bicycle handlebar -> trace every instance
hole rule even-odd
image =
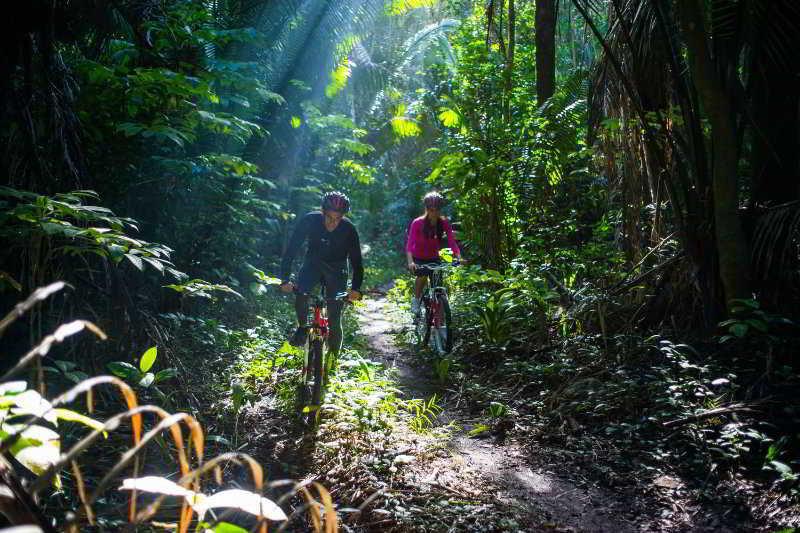
[[[422,269],[427,269],[432,271],[439,270],[445,270],[457,267],[461,264],[454,261],[453,263],[416,263],[416,267]]]
[[[349,294],[347,291],[337,292],[333,297],[329,298],[323,298],[320,296],[307,292],[299,291],[296,285],[292,290],[292,293],[298,295],[303,295],[322,300],[328,303],[340,301],[347,301]]]

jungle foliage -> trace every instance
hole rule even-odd
[[[97,394],[98,412],[111,417],[105,423],[75,411],[57,411],[63,420],[88,426],[98,446],[131,459],[141,450],[141,423],[132,418],[134,447],[104,435],[113,419],[136,416],[136,397],[189,413],[196,464],[182,457],[190,445],[154,436],[173,425],[155,421],[149,433],[159,446],[150,474],[162,477],[178,455],[182,488],[153,480],[154,492],[183,497],[178,521],[188,526],[194,502],[209,498],[191,476],[205,470],[201,422],[209,428],[212,452],[232,451],[239,435],[238,412],[259,393],[288,396],[277,377],[291,376],[298,362],[281,340],[289,324],[287,307],[264,281],[274,273],[295,216],[316,208],[321,193],[338,188],[351,195],[371,288],[397,277],[407,223],[422,212],[418,201],[428,189],[442,190],[469,263],[451,276],[459,334],[453,356],[432,362],[432,372],[443,386],[460,380],[476,408],[488,410],[487,428],[516,418],[519,438],[633,452],[608,456],[597,474],[609,481],[673,467],[698,480],[728,483],[747,478],[772,499],[796,503],[798,478],[797,331],[800,154],[800,7],[792,0],[541,0],[121,1],[32,3],[4,33],[0,70],[0,170],[0,300],[11,318],[0,323],[6,353],[29,353],[29,380],[3,383],[0,436],[4,458],[43,453],[35,487],[44,492],[50,479],[70,479],[48,511],[65,526],[69,509],[82,509],[76,523],[91,522],[100,488],[86,498],[80,467],[52,454],[78,441],[75,433],[62,434],[56,418],[29,403],[55,405],[93,388],[92,376],[111,371],[129,410],[120,416],[113,397]],[[123,467],[101,461],[82,475],[106,486]],[[113,526],[126,519],[114,497],[101,502],[96,518]],[[367,363],[345,373],[356,389],[376,380]],[[413,402],[404,404],[425,431],[434,407]],[[385,427],[358,403],[352,427]],[[84,327],[109,338],[105,343],[67,338]],[[317,497],[332,514],[328,492],[298,488],[309,503]],[[335,516],[311,515],[313,527],[335,523]],[[35,292],[62,280],[66,290]],[[147,490],[143,484],[127,479],[126,489]],[[393,293],[402,294],[408,283],[400,278]],[[162,420],[178,420],[155,407]],[[38,523],[37,504],[26,501]],[[20,467],[3,463],[0,474]]]

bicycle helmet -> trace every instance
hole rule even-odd
[[[337,191],[332,191],[324,194],[322,200],[322,210],[334,210],[343,213],[347,213],[350,208],[350,202],[348,198],[344,193]]]
[[[433,191],[425,195],[423,199],[423,203],[426,208],[433,208],[438,209],[442,207],[445,202],[444,197],[440,193]]]

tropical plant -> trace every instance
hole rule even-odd
[[[167,497],[178,497],[182,500],[178,523],[179,531],[188,531],[194,511],[198,516],[198,527],[215,527],[220,521],[204,522],[207,510],[218,508],[239,509],[255,516],[262,531],[266,531],[266,520],[284,521],[289,518],[274,502],[260,495],[265,485],[262,466],[245,454],[229,453],[204,461],[204,436],[202,428],[194,418],[184,413],[171,414],[154,405],[138,405],[136,393],[124,382],[112,376],[100,376],[80,381],[67,391],[50,401],[25,382],[8,380],[32,364],[41,365],[41,360],[53,347],[87,328],[103,340],[106,335],[91,322],[78,320],[61,326],[43,339],[0,378],[0,452],[8,453],[38,477],[29,485],[24,487],[8,461],[2,461],[3,487],[17,506],[13,513],[2,511],[13,522],[36,524],[46,531],[53,531],[52,522],[45,517],[33,498],[53,483],[58,490],[62,488],[60,472],[70,466],[79,505],[64,526],[79,528],[84,524],[95,526],[97,518],[93,508],[98,500],[125,469],[132,464],[134,477],[123,480],[120,490],[132,491],[127,521],[138,523],[150,522]],[[86,490],[78,458],[102,437],[119,430],[123,421],[130,421],[134,445],[105,474],[91,493]],[[147,444],[168,430],[177,455],[180,477],[177,483],[159,476],[138,477],[142,467],[141,453]],[[79,395],[86,393],[89,413],[93,410],[93,392],[99,385],[111,384],[119,390],[128,409],[102,422],[61,406],[74,402]],[[248,465],[256,491],[229,489],[208,495],[201,492],[202,480],[207,473],[215,471],[219,485],[221,481],[220,467],[231,462]],[[320,484],[313,484],[324,504],[319,508],[307,487],[301,484],[296,488],[310,503],[310,520],[315,531],[335,528],[337,519],[328,493]],[[60,282],[36,290],[0,321],[0,334],[38,303],[64,288],[64,284]],[[62,453],[59,422],[76,422],[94,430]],[[154,346],[142,355],[138,369],[121,364],[114,368],[144,374],[143,381],[153,383],[156,377],[149,371],[158,355]],[[159,498],[137,512],[137,491],[158,494]],[[156,424],[145,433],[143,414],[156,414]],[[181,425],[189,429],[189,443],[184,443]]]

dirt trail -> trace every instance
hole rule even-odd
[[[417,458],[402,472],[404,485],[417,488],[423,495],[429,491],[473,503],[470,512],[493,516],[508,516],[504,523],[510,531],[612,531],[619,533],[638,530],[634,523],[623,518],[629,506],[623,497],[568,480],[533,465],[537,462],[516,442],[497,443],[493,440],[469,438],[466,430],[477,422],[455,402],[445,398],[439,419],[449,421],[455,429],[446,443],[435,443],[434,450],[426,452],[421,445],[416,448]],[[372,358],[398,370],[398,387],[409,398],[427,398],[441,389],[430,379],[431,369],[413,366],[414,354],[406,353],[395,344],[393,335],[408,327],[407,318],[392,313],[392,306],[383,298],[367,300],[361,311],[361,331],[369,340]],[[477,530],[452,524],[451,531]]]

